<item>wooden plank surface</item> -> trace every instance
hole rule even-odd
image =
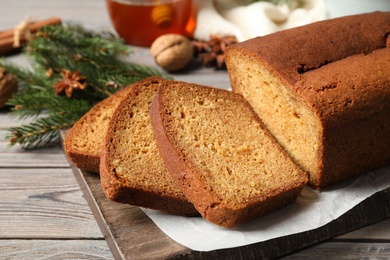
[[[390,241],[390,218],[388,218],[378,223],[373,224],[357,230],[353,232],[347,233],[337,237],[337,239],[342,240],[365,240],[382,241],[382,242],[386,241]]]
[[[303,259],[307,260],[314,259],[316,260],[321,259],[339,259],[337,260],[348,259],[352,260],[361,259],[389,259],[390,251],[390,243],[372,242],[373,243],[367,242],[360,243],[354,242],[327,242],[329,243],[324,243],[311,247],[310,250],[303,250],[298,254],[294,254],[287,256],[283,258],[284,260]]]
[[[56,152],[60,148],[47,148],[35,152],[25,151],[17,149],[12,149],[8,152],[0,151],[0,168],[16,167],[18,168],[22,167],[33,168],[55,168],[68,167],[66,157],[63,153]],[[17,157],[14,153],[18,153]],[[51,149],[54,152],[50,152]]]
[[[102,234],[78,184],[59,143],[52,146],[41,149],[29,151],[24,150],[18,146],[10,147],[5,137],[8,133],[7,128],[28,122],[28,120],[20,120],[10,117],[7,110],[0,110],[0,259],[113,259],[112,254]]]
[[[68,0],[64,1],[60,0],[15,0],[11,1],[7,0],[0,0],[3,7],[0,10],[1,17],[0,18],[0,30],[3,30],[13,28],[27,17],[40,20],[54,16],[60,17],[64,22],[69,21],[79,22],[89,27],[99,27],[112,28],[105,5],[105,0]]]
[[[104,199],[102,194],[87,201],[83,194],[93,194],[100,191],[97,176],[91,176],[96,185],[92,189],[90,184],[82,186],[82,191],[59,145],[48,148],[26,152],[18,147],[8,148],[4,138],[8,127],[19,125],[22,121],[9,117],[6,110],[0,110],[0,259],[105,259],[122,258],[124,254],[138,253],[140,258],[159,259],[172,257],[189,259],[220,258],[221,252],[207,253],[193,252],[169,239],[137,208],[125,205],[117,204],[118,210],[112,208],[113,203]],[[73,20],[91,28],[107,28],[113,31],[105,6],[105,0],[36,0],[16,1],[0,0],[4,7],[0,9],[0,30],[13,28],[27,16],[40,19],[56,16],[61,17],[64,21]],[[390,218],[375,223],[282,257],[284,259],[390,259]],[[304,246],[300,242],[312,238],[308,245],[329,237],[329,230],[324,229],[312,234],[303,234],[291,242],[292,238],[284,238],[284,242],[278,242],[279,247],[272,241],[264,245],[264,249],[244,247],[237,251],[225,251],[223,259],[252,258],[269,255],[274,251],[278,252]],[[224,88],[229,88],[229,80],[226,71],[216,71],[199,67],[198,63],[194,63],[185,72],[171,75],[176,79]],[[361,218],[371,222],[389,215],[389,203],[388,192],[372,200],[369,210],[348,216],[345,221],[335,221],[336,229],[345,226],[355,229],[355,222],[362,226]],[[147,49],[136,47],[129,60],[137,63],[154,66],[154,62]],[[29,66],[22,54],[5,58],[23,66]],[[114,229],[108,227],[119,220],[126,220],[123,226],[118,226]],[[99,223],[103,231],[101,232],[94,216],[101,220],[106,216],[108,220]],[[120,240],[110,240],[110,236],[116,237],[121,236]],[[158,234],[152,239],[146,239],[151,234]],[[127,241],[133,242],[130,246],[122,244]],[[120,248],[115,250],[111,253],[110,248]],[[89,208],[88,203],[95,206]]]
[[[60,240],[62,239],[54,240],[34,240],[31,239],[27,240],[0,240],[0,258],[3,259],[77,259],[114,259],[111,253],[107,248],[107,243],[103,240]]]
[[[57,238],[102,238],[101,232],[96,228],[96,224],[94,218],[72,173],[70,168],[62,169],[32,169],[15,168],[11,169],[3,169],[0,173],[0,209],[1,213],[0,218],[0,237],[5,238],[52,238],[54,233]],[[14,179],[9,177],[14,175]]]

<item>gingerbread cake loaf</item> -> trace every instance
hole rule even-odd
[[[329,185],[386,165],[390,163],[390,12],[375,12],[338,18],[315,23],[242,42],[229,47],[225,53],[226,63],[233,91],[244,96],[255,110],[266,127],[299,166],[310,174],[310,185],[320,189]]]
[[[115,108],[126,94],[130,91],[130,86],[126,87],[100,102],[93,107],[77,121],[69,131],[64,141],[64,150],[70,161],[72,161],[76,166],[82,170],[98,174],[99,170],[100,160],[103,142],[108,126],[109,121]]]
[[[190,203],[167,170],[157,148],[153,133],[150,116],[150,106],[158,86],[162,84],[164,80],[157,77],[149,77],[131,86],[131,90],[122,100],[112,115],[104,141],[100,167],[100,175],[102,188],[107,198],[117,202],[153,209],[159,210],[173,214],[188,216],[198,216],[199,214],[191,203]]]
[[[291,203],[296,199],[307,182],[307,176],[291,159],[263,126],[249,104],[241,95],[225,90],[177,81],[167,81],[159,87],[151,108],[152,123],[158,148],[167,168],[187,197],[205,219],[215,224],[225,227],[232,227],[251,219],[271,212]]]

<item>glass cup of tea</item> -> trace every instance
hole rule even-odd
[[[191,0],[106,0],[108,10],[111,21],[117,33],[127,44],[141,46],[149,47],[158,36],[171,33],[178,34],[191,38],[196,26],[196,22],[194,10]]]

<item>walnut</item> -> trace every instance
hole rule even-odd
[[[190,40],[183,36],[176,34],[166,34],[157,38],[153,43],[150,50],[152,55],[159,66],[168,71],[176,71],[181,69],[188,65],[193,58],[193,48]]]
[[[11,96],[11,95],[17,91],[17,81],[15,76],[9,73],[8,72],[5,68],[0,67],[0,108],[4,108],[6,105],[6,103]]]

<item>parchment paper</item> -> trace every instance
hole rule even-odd
[[[367,198],[380,191],[390,187],[390,167],[386,167],[378,170],[367,173],[357,178],[333,186],[320,192],[309,188],[305,188],[297,200],[292,204],[275,212],[269,214],[234,228],[228,229],[217,226],[200,217],[187,218],[168,214],[153,210],[143,209],[143,210],[163,232],[177,242],[193,250],[200,251],[208,251],[241,246],[264,241],[275,238],[302,232],[318,228],[336,219]]]

